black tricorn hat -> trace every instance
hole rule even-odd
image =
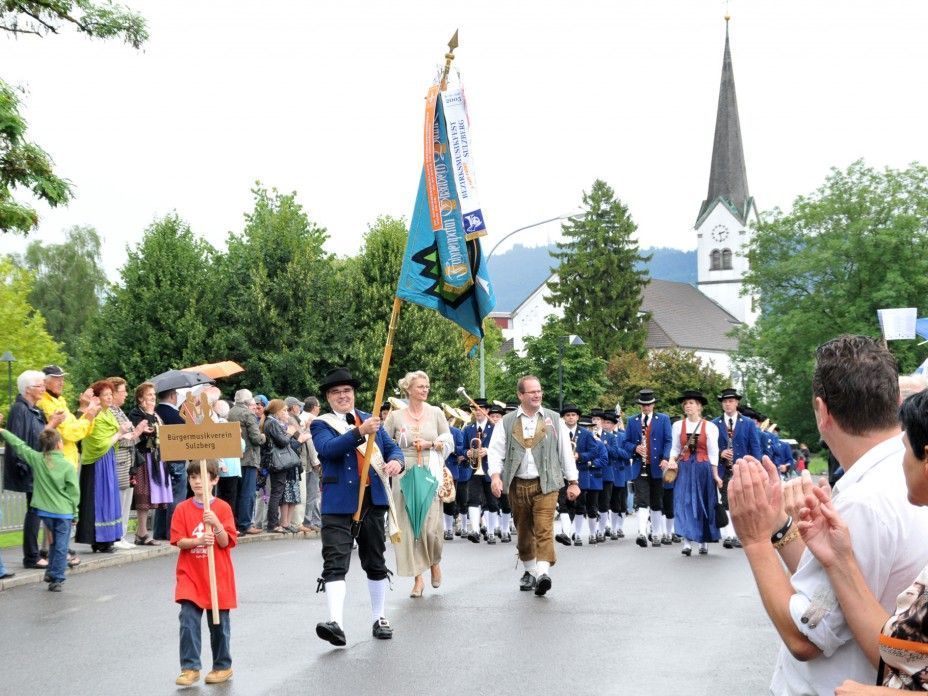
[[[326,394],[332,388],[343,385],[348,385],[358,390],[360,383],[352,377],[348,369],[343,367],[338,367],[329,372],[325,377],[319,388],[321,393]]]
[[[641,405],[647,405],[656,403],[656,399],[654,393],[652,389],[641,389],[637,399],[637,403]]]
[[[718,397],[718,401],[720,402],[725,399],[730,398],[736,399],[740,402],[743,397],[738,393],[736,389],[732,388],[725,388],[722,392]]]
[[[703,406],[707,405],[708,401],[706,397],[700,391],[688,389],[683,392],[681,396],[677,398],[678,403],[682,403],[683,401],[691,399],[699,401]]]
[[[574,404],[569,403],[565,403],[560,410],[560,415],[563,416],[569,413],[576,413],[578,416],[582,416],[582,410]]]

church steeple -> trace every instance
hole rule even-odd
[[[749,194],[731,57],[728,25],[729,17],[725,16],[726,30],[722,69],[708,191],[706,199],[701,206],[696,224],[696,228],[719,198],[742,224],[746,223],[750,211],[755,205]]]

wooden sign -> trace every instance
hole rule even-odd
[[[242,456],[241,427],[238,422],[226,423],[205,422],[197,425],[180,425],[160,426],[159,434],[161,457],[165,461],[212,459]]]

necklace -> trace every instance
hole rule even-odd
[[[405,410],[410,419],[417,422],[421,420],[425,413],[424,408],[419,407],[421,409],[418,415],[416,415],[412,412],[412,408],[410,404]]]

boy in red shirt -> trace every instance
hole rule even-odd
[[[188,483],[196,496],[184,501],[176,507],[172,518],[170,542],[181,550],[177,560],[175,600],[180,604],[180,649],[181,673],[176,680],[176,685],[189,686],[199,680],[201,641],[201,616],[206,609],[214,667],[205,678],[205,683],[222,683],[231,678],[230,629],[229,610],[236,607],[236,595],[234,573],[230,552],[236,543],[237,532],[231,507],[221,499],[210,497],[210,512],[204,513],[203,496],[218,483],[218,468],[215,461],[207,461],[207,469],[210,480],[208,490],[201,479],[199,462],[191,461],[187,468]],[[220,625],[212,624],[207,551],[208,546],[214,546],[217,591],[220,614]]]

